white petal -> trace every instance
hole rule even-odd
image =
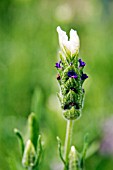
[[[63,44],[64,47],[67,53],[71,55],[71,45],[70,41],[65,41]]]
[[[72,29],[70,31],[70,40],[68,40],[68,35],[67,37],[66,32],[61,29],[59,25],[57,28],[58,35],[59,37],[59,41],[60,47],[64,53],[66,53],[72,56],[76,54],[79,50],[80,44],[79,38],[76,31]]]
[[[77,31],[76,31],[72,29],[71,29],[70,33],[70,37],[71,49],[71,53],[72,55],[76,53],[78,50],[79,52],[80,42],[78,35],[77,36]]]
[[[62,50],[64,51],[64,44],[68,42],[68,35],[67,37],[66,32],[61,29],[59,25],[57,28],[57,30],[59,38],[59,43]]]
[[[59,34],[59,39],[63,41],[68,41],[68,35],[67,37],[66,32],[61,29],[59,25],[57,28],[58,36]]]

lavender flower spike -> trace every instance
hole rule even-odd
[[[79,61],[79,67],[83,67],[87,64],[86,63],[82,61],[82,59],[77,60]]]
[[[76,31],[72,29],[70,31],[70,39],[67,35],[65,31],[63,31],[58,25],[57,29],[59,41],[60,49],[59,57],[60,57],[61,62],[56,63],[56,67],[58,72],[57,79],[60,86],[60,93],[58,93],[58,97],[61,103],[61,108],[63,109],[63,113],[64,117],[68,120],[72,120],[77,119],[80,117],[82,108],[83,108],[84,95],[83,84],[85,79],[89,77],[85,74],[83,74],[84,67],[86,63],[80,59],[78,55],[79,55],[80,42],[79,37]]]
[[[59,84],[60,90],[61,91],[57,94],[60,102],[61,103],[61,107],[63,111],[63,115],[66,120],[67,118],[67,125],[64,150],[64,155],[62,156],[61,142],[60,142],[59,138],[57,138],[58,142],[59,155],[64,165],[64,169],[67,170],[80,170],[84,169],[84,161],[87,147],[86,147],[88,144],[85,138],[84,147],[82,152],[80,155],[73,145],[71,148],[71,134],[74,121],[72,120],[76,120],[81,116],[81,112],[83,108],[84,98],[85,92],[83,87],[84,81],[84,80],[88,78],[87,74],[84,74],[84,66],[87,64],[81,60],[83,59],[79,59],[79,54],[80,42],[79,37],[76,31],[72,29],[70,31],[70,37],[68,37],[65,31],[63,31],[58,25],[57,29],[59,41],[60,48],[59,55],[61,61],[61,65],[60,63],[56,63],[56,67],[58,72],[57,79]]]

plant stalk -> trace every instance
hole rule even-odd
[[[71,140],[72,134],[73,120],[67,120],[67,125],[66,134],[65,141],[64,154],[64,159],[66,162],[66,167],[65,165],[64,170],[68,170],[68,166],[69,160],[68,158],[71,146]]]
[[[32,167],[28,167],[28,170],[33,170],[33,168]]]

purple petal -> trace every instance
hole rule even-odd
[[[55,67],[57,68],[61,68],[61,64],[60,66],[61,62],[62,61],[55,63]]]
[[[84,67],[86,65],[85,61],[84,63],[81,59],[77,60],[79,61],[79,67]]]
[[[82,80],[84,80],[88,78],[88,75],[86,74],[82,74],[81,79]]]
[[[57,76],[57,80],[61,80],[61,78],[59,74]]]
[[[67,75],[68,73],[68,77],[75,78],[76,79],[78,77],[76,73],[74,72],[76,71],[70,70],[72,71],[68,71]]]

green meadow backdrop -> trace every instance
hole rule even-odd
[[[113,97],[113,16],[113,4],[112,0],[58,0],[54,1],[50,0],[0,0],[0,170],[22,170],[23,168],[21,164],[21,154],[17,139],[12,131],[16,127],[21,130],[26,140],[27,138],[27,119],[29,114],[33,111],[36,113],[41,134],[44,146],[44,152],[42,162],[39,169],[42,170],[61,170],[62,164],[58,156],[57,142],[56,137],[57,135],[61,138],[63,143],[65,136],[65,132],[66,122],[63,118],[59,102],[57,98],[57,93],[59,90],[56,78],[57,72],[55,68],[55,63],[58,59],[58,38],[56,28],[59,24],[68,34],[71,28],[76,29],[80,38],[81,45],[80,50],[80,57],[87,63],[85,70],[89,77],[85,83],[84,86],[86,92],[82,117],[74,124],[73,135],[73,139],[72,143],[81,151],[82,148],[84,135],[89,131],[89,138],[90,144],[95,141],[94,147],[100,146],[97,152],[86,160],[86,170],[113,170]]]

